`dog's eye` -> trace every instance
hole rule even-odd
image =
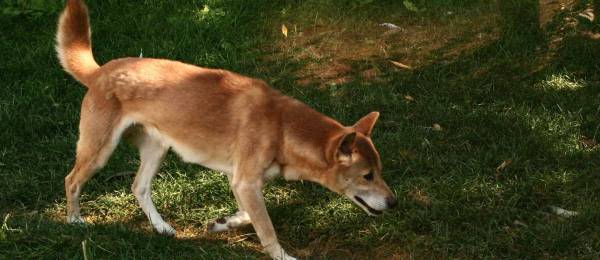
[[[373,172],[369,172],[368,174],[364,175],[363,174],[363,178],[369,181],[373,180],[374,174],[373,176]]]

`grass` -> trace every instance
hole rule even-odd
[[[501,6],[499,15],[490,13],[497,5],[489,1],[413,1],[422,11],[413,13],[394,1],[155,1],[104,1],[90,1],[95,55],[100,64],[125,55],[174,59],[209,67],[223,68],[263,79],[286,94],[295,97],[348,125],[373,109],[382,112],[373,138],[382,156],[385,179],[398,196],[399,207],[379,218],[370,218],[346,200],[312,184],[276,181],[265,189],[266,203],[282,244],[290,254],[304,258],[596,258],[600,257],[599,149],[600,127],[600,42],[583,37],[581,32],[598,31],[597,25],[572,22],[580,5],[561,13],[544,35],[504,24],[506,17],[515,18],[510,6]],[[72,165],[77,134],[79,107],[85,89],[61,70],[53,52],[53,39],[60,1],[25,11],[19,1],[1,2],[0,31],[0,181],[0,258],[83,258],[83,252],[94,258],[199,258],[203,259],[264,258],[252,227],[217,235],[205,234],[204,225],[212,219],[235,212],[235,204],[224,177],[202,167],[182,163],[170,153],[154,183],[153,199],[160,212],[179,232],[175,239],[154,234],[129,190],[138,162],[136,150],[123,143],[106,166],[85,188],[81,206],[89,225],[71,226],[64,223],[65,206],[63,180]],[[577,217],[565,218],[551,213],[550,205],[580,212]],[[388,33],[376,24],[390,21],[404,28],[400,32]],[[397,69],[389,63],[389,59],[412,65],[412,70]],[[289,28],[288,38],[282,37],[280,30],[282,22]],[[504,160],[512,162],[502,169],[496,169]]]

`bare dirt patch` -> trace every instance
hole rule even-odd
[[[489,11],[484,13],[478,10],[461,13],[446,12],[438,17],[418,19],[404,15],[389,15],[385,17],[374,17],[356,24],[351,21],[328,22],[323,20],[316,21],[312,24],[289,23],[286,27],[291,28],[287,38],[282,36],[280,41],[275,43],[276,55],[270,58],[292,59],[304,65],[297,73],[297,84],[303,86],[314,84],[320,87],[345,83],[358,78],[367,81],[374,81],[387,70],[403,70],[389,62],[396,61],[415,69],[439,60],[452,59],[466,52],[473,51],[497,39],[500,34],[499,26],[500,18],[498,14]],[[390,29],[380,24],[387,21],[399,26],[395,29]]]

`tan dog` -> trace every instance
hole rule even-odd
[[[83,186],[106,162],[125,131],[135,135],[135,142],[140,149],[141,165],[131,189],[150,222],[159,233],[173,235],[176,231],[161,218],[151,200],[151,182],[169,148],[173,149],[184,161],[198,164],[226,173],[239,208],[238,214],[213,221],[207,228],[212,232],[223,231],[252,223],[265,251],[274,259],[295,259],[285,253],[278,241],[263,200],[262,187],[268,179],[280,175],[289,180],[306,180],[318,183],[337,193],[345,195],[370,215],[377,215],[396,204],[396,199],[381,177],[381,165],[379,155],[369,137],[379,114],[373,111],[349,128],[317,112],[300,102],[269,88],[265,82],[222,70],[207,69],[168,60],[140,58],[126,58],[114,60],[100,67],[95,61],[92,53],[87,8],[81,0],[68,0],[67,5],[59,20],[56,49],[61,63],[65,70],[89,89],[82,104],[76,163],[65,181],[68,213],[67,222],[82,222],[78,200]]]

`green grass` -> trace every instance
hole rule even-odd
[[[512,27],[481,28],[497,36],[451,56],[444,55],[470,41],[478,32],[464,31],[426,54],[413,70],[399,70],[389,64],[388,59],[402,60],[409,56],[397,51],[386,57],[376,55],[348,60],[347,82],[321,85],[318,78],[303,87],[297,81],[308,64],[325,63],[336,54],[317,59],[298,57],[304,46],[282,47],[302,38],[298,31],[329,26],[346,31],[313,39],[315,47],[386,21],[414,30],[432,30],[436,23],[474,24],[494,6],[487,1],[413,1],[425,10],[418,13],[409,12],[398,1],[157,1],[128,1],[107,0],[90,2],[95,57],[101,63],[123,56],[139,56],[175,59],[204,66],[223,68],[263,79],[278,89],[349,125],[373,109],[382,112],[373,139],[382,156],[385,179],[398,196],[399,207],[378,218],[370,218],[348,201],[313,184],[276,181],[265,189],[266,204],[282,244],[291,255],[315,258],[527,258],[600,258],[600,148],[581,141],[600,140],[600,43],[580,36],[582,25],[559,32],[563,14],[545,36]],[[83,214],[92,222],[84,227],[64,224],[65,205],[63,181],[73,162],[80,102],[86,90],[60,69],[53,51],[55,24],[61,3],[25,11],[0,12],[0,222],[0,258],[83,258],[82,241],[86,241],[88,255],[97,258],[199,258],[203,259],[264,258],[252,227],[217,235],[205,234],[204,225],[212,219],[235,212],[234,202],[224,177],[210,170],[180,162],[176,156],[170,153],[155,181],[153,198],[159,211],[182,235],[174,239],[154,234],[130,192],[131,178],[139,163],[136,150],[123,143],[106,166],[86,187],[82,199]],[[570,219],[553,214],[548,207],[552,205],[581,213]],[[359,76],[362,69],[375,68],[380,74],[370,79]],[[280,32],[282,22],[290,28],[290,36],[284,40]],[[505,160],[513,161],[497,176],[496,167]],[[502,6],[502,17],[510,17],[510,7]],[[19,0],[0,3],[4,11]],[[422,46],[411,46],[409,51],[418,52]],[[434,131],[433,124],[440,124],[443,131]],[[421,193],[427,202],[415,197]]]

